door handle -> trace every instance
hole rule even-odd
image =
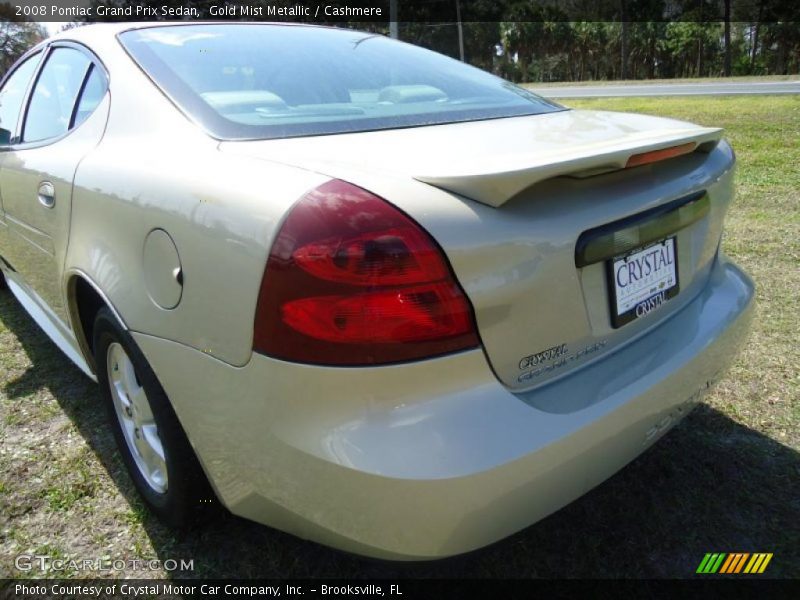
[[[43,182],[39,185],[38,192],[38,200],[45,208],[53,208],[55,204],[55,190],[53,184],[49,182]]]

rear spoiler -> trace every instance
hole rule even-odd
[[[470,163],[460,162],[452,173],[439,173],[435,175],[414,175],[417,180],[458,194],[494,207],[499,207],[522,191],[539,182],[556,177],[565,176],[582,178],[650,163],[695,151],[710,152],[721,138],[722,128],[693,127],[689,129],[668,129],[634,133],[606,141],[580,145],[545,155],[538,153],[503,155]]]

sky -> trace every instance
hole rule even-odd
[[[59,30],[64,23],[58,23],[55,21],[39,21],[39,25],[41,25],[46,29],[48,34],[51,35],[58,33]]]
[[[47,30],[49,35],[53,35],[59,31],[61,27],[66,23],[62,22],[40,22],[40,24],[44,26]]]

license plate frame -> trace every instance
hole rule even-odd
[[[616,256],[606,261],[607,282],[611,313],[612,328],[617,329],[648,314],[655,311],[680,292],[677,236],[673,235],[632,250],[624,254]],[[620,294],[620,288],[630,285],[629,279],[638,274],[640,275],[634,291],[625,290]],[[655,251],[659,254],[650,256],[649,263],[650,272],[645,278],[647,282],[639,283],[644,278],[640,276],[648,269],[647,255]],[[617,266],[628,265],[632,260],[636,263],[627,269],[631,269],[618,275]],[[663,268],[653,269],[657,261],[659,266],[666,256],[673,261]],[[626,286],[620,285],[627,275],[628,279]],[[664,271],[657,276],[653,274],[657,271]]]

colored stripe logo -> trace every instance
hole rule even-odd
[[[696,573],[701,574],[759,574],[764,573],[767,566],[773,557],[773,553],[707,553],[697,568]]]

